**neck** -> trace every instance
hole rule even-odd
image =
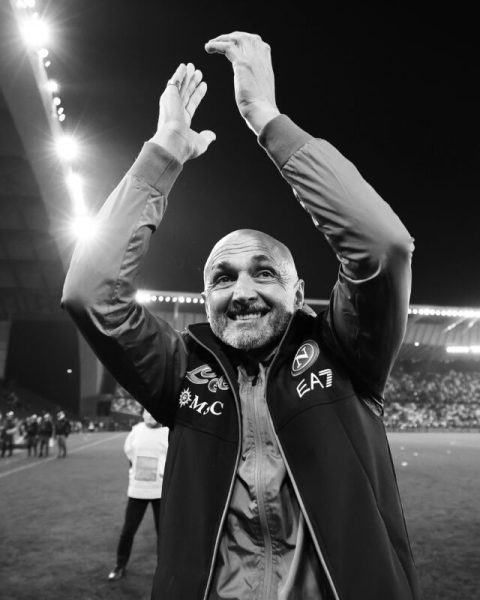
[[[229,346],[226,346],[226,352],[233,365],[242,365],[249,376],[256,375],[258,374],[260,363],[268,363],[273,357],[278,345],[278,340],[275,341],[264,347],[257,349],[245,351],[246,350],[239,350]]]

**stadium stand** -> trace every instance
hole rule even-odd
[[[403,360],[396,365],[387,384],[385,395],[385,425],[392,430],[420,430],[441,429],[474,430],[480,429],[480,370],[473,370],[469,364],[456,363],[453,365],[437,361],[430,363],[425,362],[409,363]]]

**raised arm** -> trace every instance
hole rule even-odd
[[[224,54],[232,64],[234,72],[235,96],[240,113],[293,189],[303,208],[310,214],[317,229],[323,233],[340,262],[339,277],[333,291],[329,308],[320,320],[325,339],[335,352],[340,354],[358,386],[381,402],[384,385],[403,338],[407,320],[411,281],[410,266],[413,240],[397,216],[345,157],[326,141],[316,139],[295,125],[288,117],[280,114],[275,101],[274,77],[269,46],[258,36],[240,32],[218,36],[206,44],[207,52]]]
[[[79,241],[75,249],[64,286],[62,305],[68,311],[83,335],[99,358],[119,383],[133,395],[159,421],[170,424],[173,414],[177,388],[186,368],[186,355],[181,336],[164,321],[157,318],[135,300],[136,280],[152,234],[160,223],[167,206],[167,197],[185,161],[204,153],[216,135],[208,131],[197,133],[190,128],[191,120],[207,89],[201,73],[190,64],[179,66],[161,96],[157,132],[144,147],[134,164],[100,210],[95,223],[95,236],[85,241]]]

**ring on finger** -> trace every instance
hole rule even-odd
[[[176,87],[179,92],[180,92],[181,87],[181,83],[178,81],[168,81],[167,85],[172,85]]]

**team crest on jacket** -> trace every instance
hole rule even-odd
[[[319,348],[317,343],[313,340],[309,340],[304,342],[297,351],[292,364],[291,373],[293,377],[298,376],[306,371],[315,361],[319,355]]]
[[[198,384],[206,384],[210,392],[216,393],[218,389],[223,390],[228,390],[229,387],[223,375],[222,374],[219,378],[209,365],[205,364],[187,372],[186,377],[191,383]]]

